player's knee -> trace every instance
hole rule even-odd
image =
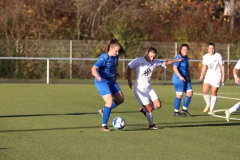
[[[120,99],[116,102],[118,102],[118,104],[122,104],[124,102],[124,98]]]
[[[161,102],[160,104],[159,104],[155,106],[153,106],[157,109],[161,108],[162,106]]]
[[[185,94],[189,97],[192,97],[193,96],[193,92],[187,92],[187,94]]]
[[[183,96],[184,95],[176,95],[177,98],[181,99]]]

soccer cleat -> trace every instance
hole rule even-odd
[[[158,128],[159,127],[155,124],[150,125],[149,123],[149,129],[157,130]]]
[[[210,115],[214,115],[214,111],[211,111],[211,110],[207,113]]]
[[[110,131],[107,126],[102,126],[100,129],[103,131]]]
[[[229,122],[230,116],[231,115],[228,108],[227,110],[226,108],[225,113],[227,122]]]
[[[207,105],[203,111],[203,112],[207,113],[205,112],[209,112],[208,111],[210,107],[210,106]]]
[[[184,116],[189,117],[193,116],[188,112],[188,111],[183,109],[181,114]]]
[[[179,112],[174,112],[174,116],[181,116],[183,115]]]
[[[140,107],[139,112],[142,112],[146,118],[146,111],[145,113],[142,107],[141,109]]]

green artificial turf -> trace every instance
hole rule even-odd
[[[102,159],[107,160],[113,159],[130,160],[135,159],[140,160],[157,159],[182,160],[209,159],[213,160],[226,159],[237,159],[240,157],[239,134],[239,126],[240,124],[238,120],[230,120],[229,124],[224,118],[212,117],[201,111],[205,108],[205,103],[201,94],[201,85],[193,85],[193,90],[195,94],[192,99],[189,110],[193,117],[173,117],[174,112],[173,103],[175,95],[174,87],[171,85],[152,85],[162,101],[162,108],[153,112],[154,118],[154,122],[162,129],[156,130],[149,130],[147,121],[143,114],[138,111],[139,107],[132,90],[126,84],[120,84],[125,98],[125,102],[112,111],[108,124],[109,128],[112,132],[104,132],[100,130],[101,122],[101,116],[97,111],[104,106],[104,104],[93,84],[1,84],[0,97],[0,160],[75,160],[79,159],[83,160]],[[216,110],[229,108],[240,100],[231,98],[240,98],[240,94],[238,86],[224,86],[219,89],[219,96],[224,98],[218,98],[215,108]],[[112,120],[118,116],[123,117],[126,121],[126,127],[122,130],[115,130],[112,126]],[[235,118],[240,118],[240,112],[236,112],[231,116]],[[218,112],[217,115],[224,116],[224,112]]]

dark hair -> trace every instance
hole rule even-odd
[[[215,44],[213,42],[209,42],[211,43],[208,43],[208,47],[210,45],[214,46],[215,49]]]
[[[189,51],[189,47],[188,44],[183,44],[180,46],[179,53],[180,54],[182,55],[181,51],[183,47],[187,47]]]
[[[121,45],[120,43],[120,48],[119,53],[120,55],[124,55],[126,53],[125,50]]]
[[[117,39],[116,38],[112,38],[112,40],[111,38],[107,46],[106,51],[107,52],[109,52],[110,48],[114,46],[119,46],[121,49],[121,46]]]
[[[145,54],[146,56],[149,52],[153,52],[153,53],[157,54],[157,49],[153,47],[149,47],[146,51]]]

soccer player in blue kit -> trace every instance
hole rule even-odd
[[[104,131],[110,131],[107,126],[107,123],[109,119],[112,108],[113,109],[123,102],[124,101],[124,97],[122,92],[119,86],[116,82],[116,81],[115,77],[117,73],[116,70],[119,54],[119,52],[122,48],[120,44],[117,39],[114,38],[110,40],[105,53],[102,54],[98,59],[91,69],[93,76],[95,77],[94,82],[97,89],[99,93],[105,102],[105,106],[98,112],[102,114],[102,125],[101,130]]]
[[[184,58],[182,59],[185,59],[181,62],[175,62],[173,65],[173,70],[174,72],[172,78],[172,82],[174,85],[176,93],[176,96],[174,102],[174,107],[175,113],[174,111],[174,116],[191,116],[191,115],[187,110],[191,100],[191,98],[193,95],[193,93],[191,85],[191,79],[189,73],[189,63],[188,56],[189,46],[186,44],[182,44],[180,48],[179,53],[175,58],[176,59]],[[182,112],[180,113],[179,111],[181,103],[181,100],[185,91],[186,95],[184,99]]]

